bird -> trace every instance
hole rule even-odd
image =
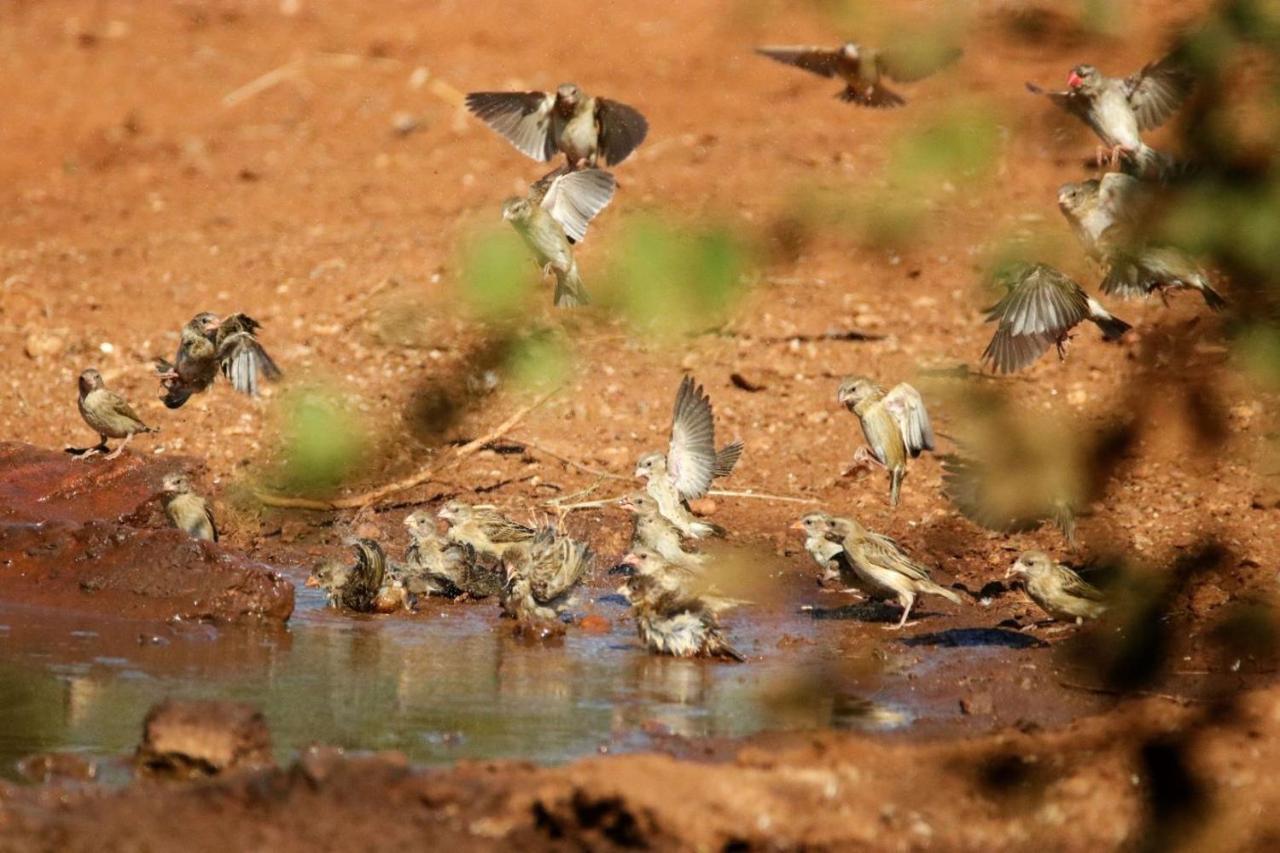
[[[703,565],[706,556],[685,550],[679,529],[661,514],[656,500],[645,492],[636,492],[618,499],[617,505],[631,512],[636,517],[629,549],[647,548],[657,553],[673,565],[691,571],[698,571]]]
[[[744,663],[746,658],[724,639],[717,615],[725,606],[714,603],[710,596],[693,594],[678,586],[673,588],[666,580],[661,558],[655,552],[629,552],[611,572],[628,575],[621,590],[630,602],[636,621],[638,635],[650,652],[682,658],[703,657],[728,659]]]
[[[880,50],[850,42],[835,48],[807,46],[768,46],[755,48],[757,53],[781,63],[800,68],[823,77],[840,79],[847,85],[836,95],[843,101],[869,107],[886,108],[903,106],[906,101],[902,96],[884,86],[883,78],[904,82],[914,82],[930,75],[959,58],[961,51],[952,48],[930,55],[891,49]]]
[[[997,277],[1006,285],[1007,292],[998,303],[986,311],[986,322],[998,322],[997,329],[981,358],[998,373],[1010,373],[1027,367],[1052,346],[1056,346],[1060,358],[1065,358],[1065,346],[1072,328],[1087,319],[1100,327],[1105,340],[1117,340],[1132,326],[1115,317],[1082,289],[1078,283],[1061,272],[1045,264],[1017,264]]]
[[[1023,576],[1025,590],[1030,598],[1056,621],[1079,623],[1086,619],[1097,619],[1106,612],[1105,599],[1101,591],[1082,579],[1076,572],[1052,559],[1049,555],[1039,551],[1026,551],[1012,564],[1005,577]]]
[[[1017,468],[1024,482],[1008,483],[1007,466],[991,466],[971,456],[956,453],[940,456],[943,470],[943,493],[964,516],[978,525],[1001,532],[1025,532],[1036,529],[1050,519],[1063,534],[1069,546],[1076,546],[1076,520],[1080,510],[1075,478],[1068,476],[1066,484],[1053,476],[1055,465],[1040,458],[1037,465],[1027,464],[1019,458]],[[1056,447],[1055,460],[1063,458],[1076,449]]]
[[[791,525],[790,529],[805,533],[805,550],[823,571],[820,580],[824,582],[839,580],[843,591],[871,597],[873,591],[856,572],[849,556],[841,544],[829,540],[826,535],[830,530],[832,518],[827,512],[816,511],[807,513]]]
[[[481,557],[472,546],[464,543],[446,541],[437,532],[433,518],[427,511],[417,511],[406,517],[403,523],[410,533],[410,542],[399,570],[408,591],[416,595],[436,595],[451,598],[465,596],[476,599],[497,595],[505,585],[505,573],[500,560],[490,557]]]
[[[505,558],[507,582],[500,598],[503,613],[515,619],[521,629],[534,628],[545,633],[561,630],[560,618],[573,603],[575,591],[590,567],[592,552],[586,544],[568,537],[556,536],[552,528],[542,528],[526,548],[514,550]]]
[[[383,590],[387,572],[387,563],[384,551],[376,541],[368,538],[355,539],[352,546],[356,557],[355,565],[351,565],[330,561],[319,566],[307,579],[306,586],[323,588],[328,595],[330,606],[357,612],[374,612],[376,603],[388,596]]]
[[[1032,82],[1025,84],[1030,92],[1046,96],[1057,105],[1078,118],[1090,127],[1106,147],[1105,151],[1099,149],[1099,163],[1119,163],[1122,156],[1131,161],[1141,175],[1164,174],[1172,164],[1168,157],[1147,146],[1141,138],[1141,132],[1159,127],[1175,112],[1194,87],[1194,79],[1172,54],[1156,62],[1147,64],[1137,73],[1121,78],[1105,76],[1090,64],[1077,65],[1068,74],[1065,91],[1047,91]]]
[[[217,542],[219,535],[211,509],[205,499],[193,491],[190,483],[186,476],[180,473],[169,474],[163,481],[162,490],[166,497],[164,506],[166,514],[175,527],[184,531],[194,538]]]
[[[608,165],[620,164],[645,140],[649,125],[641,113],[627,104],[601,97],[589,96],[573,83],[563,83],[553,92],[472,92],[466,96],[465,103],[468,109],[525,155],[539,162],[548,162],[559,153],[565,153],[569,167],[594,166],[602,159]]]
[[[437,516],[448,524],[446,538],[450,541],[469,545],[479,554],[502,558],[512,549],[527,548],[538,533],[535,529],[510,520],[491,506],[483,505],[472,506],[461,501],[454,500],[447,503],[438,511]]]
[[[258,395],[261,379],[277,380],[283,374],[257,338],[258,322],[242,313],[233,313],[222,319],[209,312],[200,312],[181,329],[179,346],[173,363],[157,358],[156,367],[166,392],[161,399],[170,410],[180,408],[193,395],[207,390],[220,371],[237,391],[252,396]]]
[[[707,493],[713,480],[730,475],[742,452],[743,446],[740,440],[730,443],[717,452],[715,446],[713,411],[709,398],[690,376],[685,376],[677,391],[673,412],[668,453],[652,452],[639,457],[634,476],[646,481],[646,492],[656,500],[661,515],[677,527],[683,535],[697,539],[724,532],[714,524],[696,519],[688,508],[687,501],[701,497]]]
[[[837,393],[837,400],[858,417],[871,454],[868,458],[866,447],[860,448],[855,458],[854,468],[871,458],[886,468],[889,474],[891,506],[898,506],[902,481],[906,477],[908,458],[917,458],[921,452],[934,450],[934,434],[923,399],[917,389],[907,383],[899,383],[887,393],[870,378],[859,376],[849,376],[842,380]]]
[[[99,370],[88,368],[78,376],[78,408],[85,423],[99,435],[99,445],[80,454],[80,459],[106,452],[108,439],[112,438],[123,439],[122,443],[114,450],[106,454],[105,459],[113,459],[119,456],[128,444],[134,434],[158,432],[158,428],[147,426],[136,413],[127,401],[106,387]]]
[[[1228,302],[1212,286],[1203,270],[1185,253],[1174,247],[1147,244],[1139,235],[1145,216],[1151,205],[1141,181],[1122,173],[1112,171],[1098,180],[1064,184],[1058,194],[1059,206],[1088,254],[1107,270],[1100,288],[1103,293],[1121,298],[1139,298],[1158,293],[1165,301],[1170,290],[1189,289],[1198,291],[1211,310],[1223,310]]]
[[[590,300],[581,279],[572,246],[583,239],[590,221],[610,202],[616,186],[613,176],[603,170],[591,168],[573,171],[563,167],[549,173],[532,185],[526,197],[513,196],[503,201],[502,212],[504,220],[509,222],[533,252],[540,267],[555,273],[556,283],[553,302],[556,307],[573,307],[588,304]]]
[[[929,569],[909,558],[892,538],[871,531],[853,519],[831,517],[827,539],[841,545],[858,575],[871,591],[872,597],[880,599],[895,598],[903,609],[902,618],[892,629],[905,627],[916,597],[923,594],[939,595],[957,604],[963,603],[955,592],[931,581]]]

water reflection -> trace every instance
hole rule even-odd
[[[0,775],[14,777],[16,760],[35,751],[76,750],[103,757],[128,753],[136,743],[147,708],[166,697],[235,699],[252,702],[265,711],[281,761],[309,743],[323,742],[360,750],[399,749],[416,762],[430,764],[469,758],[520,757],[552,764],[592,753],[605,744],[613,750],[650,747],[653,735],[741,737],[761,730],[854,725],[884,726],[884,719],[848,709],[866,706],[855,683],[831,692],[831,670],[812,654],[816,644],[803,642],[817,627],[804,618],[786,627],[802,641],[797,648],[775,649],[778,621],[748,611],[731,622],[735,642],[757,658],[747,665],[656,658],[643,653],[624,610],[607,607],[614,628],[600,635],[573,631],[556,643],[531,643],[514,637],[493,606],[439,604],[416,615],[353,617],[324,609],[320,598],[303,593],[289,629],[216,628],[197,624],[154,626],[4,604],[0,610]],[[786,707],[770,698],[800,673],[825,683],[825,699]]]

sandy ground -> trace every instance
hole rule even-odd
[[[750,291],[719,332],[661,341],[595,309],[568,318],[550,311],[548,284],[534,304],[536,321],[564,333],[575,357],[565,389],[525,418],[510,434],[591,467],[627,475],[640,452],[662,446],[672,392],[685,370],[705,383],[715,402],[720,435],[745,441],[744,462],[726,487],[811,498],[893,535],[972,592],[999,578],[1019,550],[1038,546],[1079,563],[1117,552],[1147,567],[1165,567],[1210,535],[1228,548],[1216,571],[1178,601],[1193,647],[1226,605],[1275,585],[1275,486],[1256,472],[1274,404],[1229,374],[1216,385],[1217,430],[1207,444],[1193,427],[1194,401],[1167,380],[1150,354],[1185,343],[1180,376],[1218,376],[1231,362],[1222,327],[1193,296],[1112,307],[1136,327],[1121,345],[1103,344],[1092,329],[1077,334],[1065,363],[1049,357],[1016,378],[991,382],[1027,407],[1096,428],[1139,401],[1141,430],[1092,513],[1081,520],[1081,547],[1071,551],[1053,528],[1012,536],[990,534],[957,517],[942,495],[940,464],[927,456],[913,466],[900,508],[890,511],[880,473],[851,481],[838,475],[861,441],[855,420],[833,401],[839,377],[854,370],[890,382],[976,363],[988,337],[979,275],[986,257],[1006,241],[1044,239],[1054,261],[1092,287],[1097,279],[1054,208],[1057,185],[1082,178],[1093,138],[1022,89],[1024,79],[1055,85],[1072,65],[1088,59],[1117,74],[1140,67],[1207,4],[1132,2],[1116,37],[1080,28],[1069,13],[1044,7],[1035,36],[1015,25],[1014,2],[968,6],[964,57],[943,75],[900,87],[911,102],[901,111],[858,111],[831,98],[836,85],[752,56],[754,43],[834,41],[837,25],[814,10],[777,3],[697,0],[635,8],[544,1],[514,26],[510,4],[488,0],[441,4],[332,2],[90,3],[49,1],[0,8],[0,73],[9,117],[0,127],[0,191],[8,211],[0,228],[0,357],[6,365],[0,435],[52,447],[90,440],[74,406],[76,373],[96,365],[162,433],[137,440],[132,450],[202,458],[201,487],[220,504],[227,543],[263,559],[334,552],[342,535],[357,525],[397,541],[407,509],[446,495],[482,496],[524,516],[540,511],[540,502],[594,485],[597,478],[536,450],[507,455],[484,451],[359,519],[257,510],[241,488],[276,460],[277,403],[293,386],[327,382],[380,443],[350,487],[357,491],[418,469],[443,441],[483,434],[530,397],[506,382],[441,434],[422,422],[425,389],[471,372],[479,331],[455,312],[462,246],[475,231],[499,225],[499,203],[542,172],[458,107],[458,91],[552,86],[565,79],[639,107],[652,123],[648,142],[617,170],[620,192],[578,253],[588,286],[618,259],[630,222],[646,210],[684,229],[714,223],[758,246]],[[937,181],[925,225],[903,244],[871,245],[848,225],[796,228],[796,198],[809,189],[844,198],[891,186],[884,168],[898,139],[954,115],[988,118],[994,154],[979,181]],[[252,314],[288,380],[257,403],[217,387],[174,414],[162,408],[150,359],[172,354],[181,324],[198,310]],[[715,519],[784,566],[785,583],[811,585],[811,566],[787,526],[799,513],[797,504],[717,498]],[[575,513],[567,526],[615,554],[627,532],[620,512]],[[1007,595],[982,624],[1032,615],[1028,606]],[[932,407],[939,432],[955,433],[960,412],[941,399]],[[902,812],[887,819],[907,845],[924,845]],[[936,14],[936,3],[896,3],[894,11],[909,19]],[[810,339],[832,329],[871,332],[874,341]],[[949,614],[926,628],[971,626],[972,617]],[[1001,836],[998,846],[1027,845],[1036,834]],[[1095,725],[1112,733],[1125,728],[1124,714]],[[729,835],[715,834],[685,843],[728,844]],[[752,393],[731,382],[734,373],[762,389]],[[812,844],[856,843],[816,834]],[[1081,827],[1069,811],[1055,825]]]

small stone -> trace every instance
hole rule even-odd
[[[66,347],[66,340],[64,336],[58,333],[47,330],[37,330],[32,332],[27,336],[24,346],[24,352],[29,358],[36,359],[46,356],[55,356],[61,353]]]
[[[966,715],[989,715],[993,713],[993,699],[990,693],[983,692],[959,699],[960,711]]]
[[[270,734],[263,715],[251,705],[225,701],[190,701],[168,700],[152,708],[145,719],[143,737],[134,760],[146,770],[189,777],[214,775],[234,768],[271,766],[272,762]]]

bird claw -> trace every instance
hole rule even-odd
[[[855,453],[853,459],[847,467],[842,471],[842,476],[846,477],[850,477],[871,471],[874,465],[879,464],[877,460],[869,453],[866,447],[860,447]]]

